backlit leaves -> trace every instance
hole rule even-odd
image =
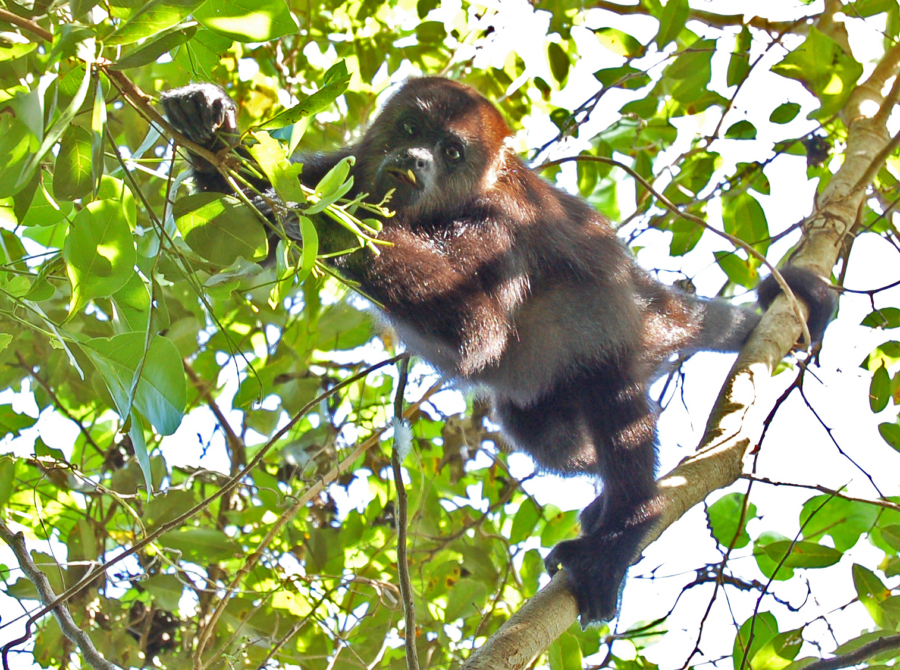
[[[121,203],[116,200],[98,200],[90,203],[74,217],[64,247],[67,273],[72,286],[72,299],[69,311],[71,316],[86,305],[91,299],[110,296],[124,286],[133,274],[136,255],[131,230]]]
[[[824,119],[838,112],[852,91],[863,70],[862,66],[843,50],[837,42],[819,31],[813,25],[805,42],[785,56],[781,62],[772,67],[772,71],[786,77],[798,80],[820,100],[821,104],[820,108],[811,114],[809,118]]]

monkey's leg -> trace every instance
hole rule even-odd
[[[617,610],[619,593],[628,568],[637,555],[641,542],[652,527],[659,515],[655,472],[656,450],[656,418],[642,385],[637,383],[610,388],[611,375],[605,374],[581,399],[586,421],[594,432],[597,451],[597,470],[605,482],[602,494],[582,515],[583,537],[558,544],[544,561],[551,574],[562,568],[566,569],[571,588],[578,601],[583,625],[612,618]]]

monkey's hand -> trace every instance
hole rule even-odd
[[[233,100],[218,86],[203,83],[190,85],[167,91],[161,95],[160,100],[168,121],[177,131],[192,141],[214,152],[235,145],[239,136],[237,131],[236,116],[237,108]],[[215,168],[207,161],[191,153],[190,160],[196,172],[214,172]]]
[[[785,266],[780,272],[796,297],[804,302],[809,311],[808,326],[813,343],[820,341],[837,305],[837,294],[834,288],[820,278],[810,270],[795,266]],[[765,311],[781,292],[781,288],[773,277],[769,276],[764,279],[757,288],[757,293],[760,304]]]
[[[570,589],[577,599],[582,627],[598,622],[608,621],[614,617],[618,608],[622,587],[628,568],[636,557],[641,541],[653,524],[653,518],[624,528],[614,529],[602,526],[582,537],[557,544],[545,559],[545,565],[551,576],[563,567],[566,571]]]

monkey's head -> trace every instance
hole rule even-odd
[[[360,144],[358,169],[361,189],[370,193],[374,201],[381,199],[389,190],[395,189],[388,207],[395,210],[399,221],[423,219],[436,212],[445,213],[471,202],[491,189],[513,154],[506,144],[511,133],[503,118],[493,104],[469,87],[444,78],[428,77],[410,80],[392,96]]]

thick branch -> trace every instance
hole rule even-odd
[[[894,635],[878,639],[864,645],[852,651],[830,659],[819,660],[804,666],[804,670],[836,670],[860,664],[870,658],[880,653],[900,649],[900,635]]]
[[[755,428],[743,420],[758,396],[758,387],[768,382],[775,367],[796,343],[802,327],[788,301],[780,296],[774,302],[746,344],[733,367],[712,412],[698,452],[659,480],[662,502],[662,515],[659,523],[645,540],[645,547],[657,539],[662,532],[715,490],[731,485],[742,475],[744,453],[755,440]],[[892,142],[884,123],[897,100],[894,93],[885,96],[882,92],[888,79],[896,74],[900,63],[900,46],[894,46],[884,56],[867,81],[859,85],[847,102],[841,116],[849,126],[845,161],[815,204],[815,210],[803,224],[804,237],[791,262],[829,278],[845,238],[856,220],[858,210],[864,203],[869,182],[884,159],[883,150]],[[464,664],[463,669],[521,670],[529,666],[545,648],[576,619],[577,607],[560,574],[518,612],[479,650]],[[626,7],[600,1],[593,5],[622,13],[646,13],[641,6]]]

